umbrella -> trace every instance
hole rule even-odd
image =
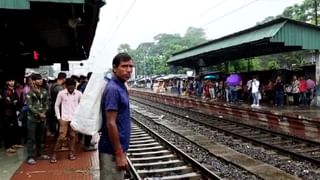
[[[226,81],[229,86],[235,86],[240,84],[241,78],[238,74],[231,74],[227,79]]]
[[[203,78],[205,79],[216,79],[218,77],[215,75],[208,75]]]

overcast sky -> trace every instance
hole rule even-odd
[[[120,44],[127,43],[134,49],[142,42],[153,42],[153,37],[161,33],[167,33],[171,34],[178,33],[183,36],[189,26],[200,27],[205,29],[207,39],[214,39],[252,27],[258,22],[263,20],[266,16],[274,16],[282,13],[285,7],[298,3],[302,3],[304,0],[106,0],[107,4],[101,9],[100,15],[100,19],[91,51],[89,61],[93,63],[91,70],[96,71],[106,70],[111,67],[112,59],[116,54]]]

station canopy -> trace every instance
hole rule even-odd
[[[71,60],[86,60],[89,56],[90,51],[99,18],[100,8],[105,4],[105,0],[0,0],[0,64],[0,68],[7,66],[8,63],[13,66],[32,67],[43,65],[49,65],[55,63],[64,63]]]
[[[81,4],[85,3],[85,0],[1,0],[0,3],[0,8],[7,9],[15,9],[26,10],[30,9],[30,2],[44,2],[61,3],[74,3]]]
[[[164,80],[179,79],[187,79],[188,78],[187,74],[170,74],[156,78],[156,80]]]
[[[200,45],[176,53],[171,56],[167,63],[171,65],[186,67],[201,67],[219,64],[223,62],[244,58],[248,58],[258,56],[278,53],[303,50],[320,50],[320,28],[314,25],[282,17],[263,24],[258,25],[248,29],[210,41]]]

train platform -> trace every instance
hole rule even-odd
[[[259,108],[253,108],[247,103],[230,104],[223,101],[215,101],[189,97],[168,93],[155,93],[150,90],[142,89],[131,89],[131,95],[134,97],[139,97],[162,103],[191,109],[209,114],[217,117],[240,121],[252,125],[258,125],[284,133],[311,140],[318,142],[320,142],[320,114],[319,107],[303,107],[285,106],[277,107],[266,104],[262,104]]]
[[[260,111],[268,111],[275,114],[287,116],[292,116],[297,117],[301,119],[306,119],[318,121],[320,122],[320,107],[310,106],[290,106],[292,105],[284,106],[275,106],[271,104],[264,103],[263,102],[259,108],[253,108]],[[235,104],[228,103],[224,101],[220,100],[209,100],[197,98],[190,97],[186,96],[182,96],[175,94],[167,92],[165,93],[156,93],[159,94],[165,94],[171,96],[176,96],[182,98],[190,99],[194,99],[197,101],[201,101],[205,103],[219,104],[223,105],[236,106],[240,106],[244,108],[248,108],[253,109],[247,102],[242,102]],[[134,89],[132,90],[139,91],[143,91],[153,93],[155,93],[149,89]]]
[[[26,148],[18,149],[17,153],[13,154],[6,153],[2,147],[0,150],[0,180],[58,180],[68,180],[72,179],[83,180],[94,180],[99,179],[99,170],[98,151],[84,152],[81,144],[77,144],[76,155],[77,159],[72,161],[67,159],[68,152],[64,151],[58,152],[57,157],[57,163],[53,164],[48,160],[37,160],[37,165],[30,165],[25,162],[27,157]],[[51,156],[54,143],[51,140],[47,149],[47,154]]]

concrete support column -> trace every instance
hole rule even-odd
[[[198,76],[201,72],[202,74],[202,68],[200,66],[196,66],[195,69],[195,76]]]
[[[320,55],[319,50],[316,50],[314,54],[314,58],[316,63],[315,80],[316,84],[316,106],[320,106],[320,91],[319,93],[320,89],[320,57],[319,57]]]

